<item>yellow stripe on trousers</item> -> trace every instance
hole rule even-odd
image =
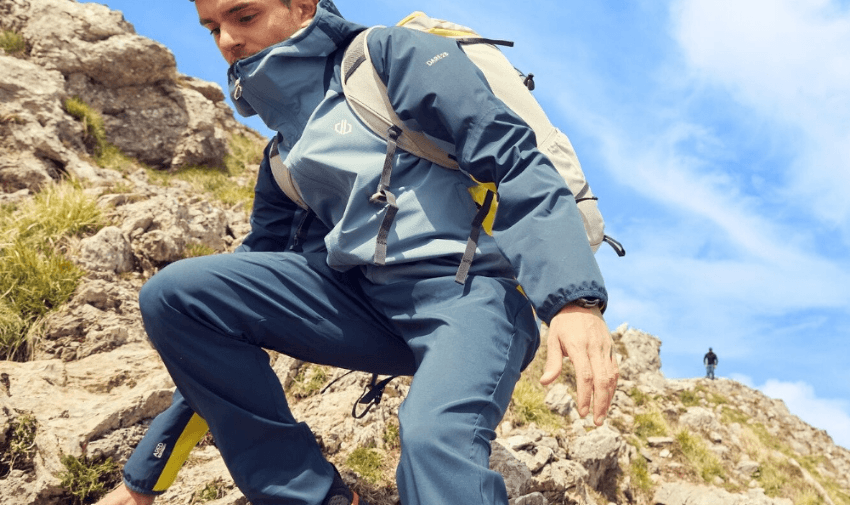
[[[153,491],[159,492],[164,491],[174,482],[180,469],[192,450],[208,431],[208,426],[205,420],[195,413],[190,419],[180,436],[176,442],[174,447],[163,471],[155,485]]]

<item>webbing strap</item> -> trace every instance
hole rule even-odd
[[[457,42],[459,45],[476,44],[480,43],[494,45],[499,45],[507,47],[514,47],[514,42],[512,41],[486,38],[482,37],[468,37],[464,38],[458,38]]]
[[[370,382],[365,391],[354,404],[352,410],[352,416],[359,419],[363,417],[368,413],[372,406],[380,404],[382,397],[384,391],[389,382],[399,376],[395,375],[391,376],[377,383],[378,374],[373,373]],[[331,386],[339,380],[348,375],[355,372],[353,369],[348,371],[330,382],[321,390],[320,394],[324,394]],[[360,414],[357,413],[357,407],[361,404],[367,404],[366,409]]]
[[[390,376],[377,383],[378,374],[373,373],[370,384],[365,391],[354,405],[352,409],[352,417],[359,419],[366,415],[374,405],[379,405],[385,388],[390,381],[398,376]],[[361,413],[357,414],[357,406],[365,403],[366,407]]]
[[[626,255],[626,252],[624,248],[621,243],[611,237],[607,235],[603,235],[603,241],[609,244],[614,250],[618,256],[618,257],[622,257]]]
[[[460,265],[456,274],[455,281],[460,284],[464,284],[466,280],[476,250],[482,224],[490,209],[494,194],[492,191],[487,191],[484,201],[473,219],[470,235],[468,239],[465,252]]]
[[[380,180],[376,192],[370,197],[369,202],[375,204],[386,203],[386,211],[379,230],[376,242],[376,248],[374,256],[375,263],[379,265],[384,265],[386,261],[387,239],[391,227],[398,210],[398,206],[394,194],[389,189],[395,152],[398,146],[398,138],[403,131],[398,127],[394,125],[388,129],[387,148],[387,153],[385,158]]]

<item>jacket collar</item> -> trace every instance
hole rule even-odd
[[[288,39],[234,63],[228,70],[229,92],[237,111],[243,116],[259,115],[268,127],[281,133],[284,137],[281,143],[288,147],[297,141],[307,121],[324,96],[325,92],[325,74],[329,57],[341,47],[345,47],[352,38],[366,27],[344,20],[332,0],[320,0],[316,14],[310,25],[301,30]]]

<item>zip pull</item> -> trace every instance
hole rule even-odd
[[[236,81],[234,86],[233,97],[234,100],[238,100],[240,99],[242,95],[242,91],[241,78],[238,78]]]

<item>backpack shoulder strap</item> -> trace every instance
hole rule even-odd
[[[357,35],[345,51],[341,68],[343,93],[352,109],[368,128],[386,141],[391,128],[395,127],[402,131],[397,140],[398,147],[414,155],[450,169],[458,169],[458,164],[447,152],[439,147],[424,134],[405,125],[395,112],[389,100],[387,88],[374,67],[368,49],[367,38],[373,27]]]

